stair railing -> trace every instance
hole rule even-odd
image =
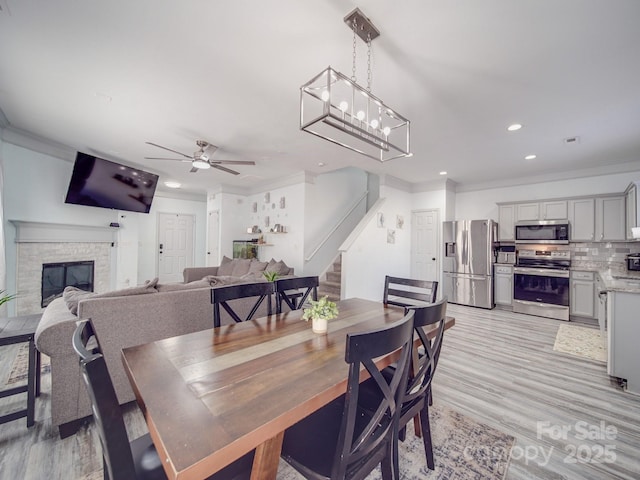
[[[323,238],[313,251],[305,258],[305,262],[309,262],[332,236],[349,217],[354,210],[358,207],[363,200],[367,198],[369,192],[367,190],[358,198],[347,212],[336,224]]]

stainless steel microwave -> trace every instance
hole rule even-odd
[[[515,243],[559,244],[569,244],[569,222],[566,220],[542,220],[540,221],[522,221],[516,222],[515,229]]]

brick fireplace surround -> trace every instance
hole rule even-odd
[[[32,222],[12,221],[16,228],[16,290],[18,294],[16,301],[16,315],[24,315],[38,313],[44,310],[40,307],[41,297],[42,264],[51,263],[94,260],[94,292],[106,292],[110,288],[113,244],[115,237],[114,229],[103,227]]]

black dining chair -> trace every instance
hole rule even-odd
[[[435,303],[437,295],[438,282],[397,277],[386,275],[383,296],[383,303],[386,305],[392,305],[406,307]]]
[[[312,300],[318,300],[317,290],[319,285],[319,280],[318,276],[308,276],[306,277],[295,277],[276,280],[275,285],[277,300],[277,313],[281,313],[283,301],[291,310],[299,310],[311,295]]]
[[[424,447],[428,469],[435,469],[429,418],[430,392],[442,345],[445,326],[447,300],[445,296],[440,302],[421,307],[409,307],[407,311],[414,312],[414,334],[420,341],[420,351],[416,365],[410,368],[409,378],[406,391],[402,400],[402,405],[399,423],[399,435],[395,441],[405,440],[406,426],[411,419],[418,420]],[[363,407],[370,410],[374,409],[378,401],[378,394],[374,383],[367,379],[363,384],[360,402]],[[383,370],[383,375],[389,377],[395,374],[393,366]]]
[[[285,431],[281,457],[308,479],[362,479],[380,464],[384,480],[398,479],[393,447],[398,444],[392,440],[398,436],[399,406],[407,386],[408,369],[412,346],[413,310],[397,322],[373,331],[347,334],[345,360],[349,365],[346,393],[289,428]],[[372,410],[361,408],[358,403],[362,366],[372,378],[370,386],[379,392],[376,408]],[[390,379],[382,375],[373,360],[396,351],[400,352],[396,370]]]
[[[78,322],[73,338],[73,347],[78,356],[83,378],[91,400],[94,418],[102,447],[104,474],[104,480],[158,480],[167,478],[160,459],[149,434],[144,435],[130,442],[127,433],[121,409],[96,335],[89,319]],[[250,452],[209,478],[213,480],[249,479],[255,452]]]
[[[211,289],[211,302],[213,305],[213,315],[214,327],[219,327],[221,324],[221,318],[220,305],[229,314],[234,321],[239,323],[245,321],[250,320],[254,317],[263,301],[267,298],[267,316],[272,314],[271,296],[275,291],[274,282],[255,282],[257,283],[236,284],[227,286],[223,286]],[[229,303],[232,300],[244,298],[256,297],[256,299],[248,313],[248,314],[240,316],[240,313],[233,308]]]

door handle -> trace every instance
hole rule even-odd
[[[432,261],[436,261],[436,258],[434,257],[433,256]]]

